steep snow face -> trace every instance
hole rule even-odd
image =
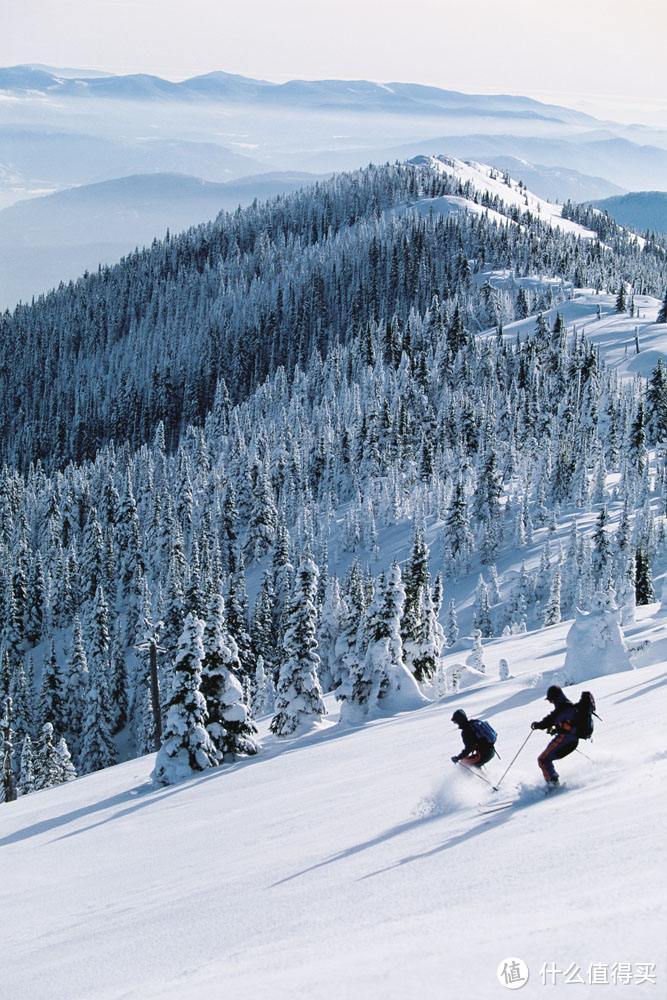
[[[547,714],[544,691],[563,664],[568,622],[544,631],[485,643],[488,674],[484,684],[412,713],[376,720],[359,729],[338,729],[333,714],[318,732],[279,744],[267,735],[263,755],[167,789],[152,790],[147,780],[154,758],[144,757],[2,807],[0,836],[3,858],[0,905],[11,917],[4,925],[3,995],[16,1000],[48,999],[173,998],[231,995],[399,1000],[448,996],[492,1000],[502,992],[495,971],[506,956],[521,957],[530,967],[531,996],[541,995],[543,964],[560,970],[554,996],[607,996],[587,983],[590,964],[631,963],[633,977],[642,963],[656,963],[657,995],[662,995],[667,974],[664,937],[666,875],[656,835],[667,823],[667,762],[662,728],[646,724],[647,711],[657,720],[667,711],[667,662],[654,664],[588,681],[600,715],[593,742],[558,764],[565,788],[545,799],[535,759],[549,737],[533,732],[503,788],[519,800],[513,808],[481,816],[477,804],[493,797],[481,780],[452,766],[448,758],[460,749],[458,730],[449,722],[454,707],[489,720],[498,733],[499,760],[487,767],[496,780],[529,733],[530,722]],[[654,605],[633,630],[633,641],[664,631],[664,618]],[[564,986],[563,971],[576,963],[585,984]],[[496,668],[506,658],[513,678],[498,682]]]
[[[570,220],[562,218],[562,206],[540,198],[511,178],[506,179],[498,169],[473,161],[465,161],[449,156],[418,157],[412,162],[422,162],[438,172],[456,178],[463,184],[468,183],[477,191],[499,199],[507,206],[517,208],[522,212],[530,212],[546,223],[565,232],[587,239],[597,239],[597,234]]]

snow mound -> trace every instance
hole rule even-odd
[[[619,612],[612,592],[594,594],[592,610],[588,613],[579,611],[575,620],[568,633],[566,641],[567,651],[563,672],[563,678],[566,683],[579,683],[595,677],[632,669],[627,647],[619,622]]]

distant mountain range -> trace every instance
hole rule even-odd
[[[641,233],[648,231],[667,234],[667,192],[661,191],[629,192],[624,195],[591,201],[591,204],[607,212],[618,222],[622,225],[630,227]]]
[[[328,80],[294,80],[278,84],[219,71],[177,82],[146,74],[111,75],[89,70],[59,69],[30,64],[0,69],[0,93],[12,99],[0,102],[0,208],[25,197],[77,185],[148,172],[179,172],[219,183],[255,173],[302,171],[320,173],[446,151],[462,158],[494,163],[504,158],[522,161],[520,168],[550,198],[588,200],[610,196],[629,190],[667,189],[667,131],[603,122],[581,112],[518,95],[479,95],[410,83]]]
[[[149,74],[115,75],[91,75],[84,73],[77,77],[72,69],[62,72],[31,64],[0,69],[0,90],[17,94],[40,94],[48,96],[84,98],[97,97],[120,100],[144,101],[148,100],[245,102],[273,106],[292,106],[322,109],[330,107],[399,114],[481,114],[485,116],[517,117],[545,121],[560,121],[590,126],[598,123],[591,116],[563,107],[545,104],[524,96],[502,95],[476,95],[416,84],[395,82],[384,84],[361,80],[352,81],[332,80],[293,80],[278,84],[219,71],[174,82]]]

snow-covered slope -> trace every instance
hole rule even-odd
[[[573,291],[573,297],[544,312],[544,316],[552,323],[557,313],[562,317],[569,335],[584,335],[598,350],[606,365],[615,370],[621,379],[649,378],[660,358],[667,366],[667,325],[655,322],[662,303],[657,298],[645,295],[635,295],[635,316],[616,312],[614,295],[579,289]],[[507,341],[532,335],[535,327],[535,317],[506,324],[503,329]],[[514,279],[504,272],[484,272],[483,279],[498,289],[506,288]],[[535,284],[535,279],[518,279],[518,284],[528,288]],[[496,329],[487,331],[486,336],[496,336]]]
[[[568,219],[562,218],[562,206],[545,200],[532,193],[518,182],[502,174],[495,168],[473,161],[465,161],[449,156],[416,157],[412,162],[422,162],[440,172],[458,180],[463,184],[468,183],[477,191],[499,199],[508,207],[518,208],[522,212],[530,212],[543,221],[563,231],[589,239],[597,238],[595,233]]]
[[[449,720],[455,706],[488,718],[499,733],[499,760],[487,768],[496,779],[525,739],[531,721],[545,715],[544,689],[564,661],[566,623],[541,632],[493,641],[486,646],[489,682],[412,713],[381,719],[355,730],[337,727],[334,714],[319,732],[276,746],[270,737],[260,758],[210,772],[196,780],[156,792],[147,784],[153,758],[142,758],[13,803],[2,810],[0,836],[4,864],[0,895],[4,924],[3,995],[18,1000],[47,997],[51,1000],[217,996],[410,999],[448,996],[484,1000],[502,995],[495,971],[504,957],[517,956],[529,964],[532,985],[525,995],[616,996],[614,985],[591,987],[586,980],[590,963],[656,963],[657,997],[665,986],[665,877],[660,844],[667,818],[667,759],[660,720],[667,709],[667,662],[587,682],[597,697],[600,716],[594,741],[559,765],[566,787],[545,799],[535,760],[546,736],[535,732],[506,782],[519,804],[497,813],[479,814],[478,803],[492,797],[481,780],[454,769],[448,758],[459,749],[457,733]],[[543,988],[539,974],[544,963],[580,966],[584,984]],[[665,619],[654,605],[631,631],[634,645],[645,636],[664,641]],[[499,657],[507,657],[514,680],[495,680]]]

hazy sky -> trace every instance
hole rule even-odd
[[[666,0],[525,0],[315,0],[107,0],[0,0],[0,65],[29,62],[102,69],[114,72],[149,72],[175,79],[219,69],[270,79],[339,77],[420,82],[469,91],[520,93],[555,99],[619,117],[667,120],[667,4]]]

